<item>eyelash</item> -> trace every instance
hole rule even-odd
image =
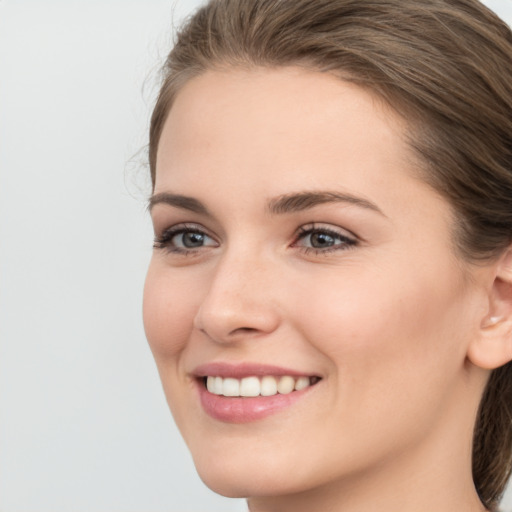
[[[292,242],[291,247],[299,247],[306,254],[324,255],[336,251],[347,250],[356,246],[360,243],[355,237],[351,237],[329,228],[318,226],[313,224],[300,227],[297,234]],[[198,234],[217,242],[209,235],[205,231],[200,225],[188,224],[180,224],[172,227],[164,231],[161,235],[156,237],[154,243],[154,249],[163,249],[173,254],[184,255],[194,255],[205,247],[214,247],[213,245],[203,246],[196,248],[184,248],[173,245],[173,239],[179,235],[190,234]],[[335,241],[340,242],[333,245],[322,248],[308,247],[302,247],[299,245],[301,241],[314,234],[326,235]]]
[[[309,236],[316,234],[326,235],[335,240],[341,242],[334,245],[322,248],[308,247],[303,247],[302,249],[305,254],[325,255],[335,251],[341,251],[350,249],[358,245],[359,241],[355,237],[351,237],[333,229],[312,224],[312,225],[300,227],[297,235],[292,245],[296,247],[299,242]]]
[[[174,246],[172,242],[176,236],[191,233],[199,234],[213,240],[213,238],[205,232],[204,228],[198,225],[192,224],[180,224],[165,230],[161,235],[156,237],[153,246],[156,249],[164,249],[171,253],[181,255],[192,255],[198,252],[203,246],[197,249],[191,248],[186,249]]]

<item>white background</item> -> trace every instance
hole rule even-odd
[[[141,316],[141,292],[153,236],[144,204],[148,188],[143,152],[150,108],[155,95],[156,71],[170,45],[172,25],[200,3],[195,0],[0,0],[0,512],[231,512],[246,510],[244,501],[223,499],[210,492],[197,478],[189,456],[173,424],[143,332]],[[508,21],[512,22],[512,0],[495,0],[486,2]]]

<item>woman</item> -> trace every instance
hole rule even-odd
[[[187,22],[166,62],[164,81],[152,116],[149,154],[154,191],[149,204],[155,231],[155,251],[148,272],[144,301],[145,327],[171,409],[204,483],[223,496],[247,497],[251,512],[288,511],[495,511],[509,476],[511,459],[512,250],[512,36],[507,26],[476,0],[212,0]]]

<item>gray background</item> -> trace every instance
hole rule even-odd
[[[198,5],[199,1],[127,0],[0,0],[0,512],[231,512],[247,510],[243,501],[217,497],[199,481],[165,404],[158,377],[143,335],[141,316],[141,290],[153,240],[144,201],[148,188],[143,152],[150,108],[155,95],[156,71],[170,45],[172,24]],[[512,22],[512,0],[494,0],[486,2],[508,21]],[[512,494],[506,506],[512,508]]]

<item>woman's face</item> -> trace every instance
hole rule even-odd
[[[209,72],[190,81],[179,93],[164,127],[158,152],[156,181],[151,211],[157,241],[147,276],[144,301],[145,328],[172,412],[204,481],[217,492],[232,496],[276,495],[295,492],[376,473],[385,467],[387,472],[429,459],[426,454],[452,449],[445,443],[469,442],[471,431],[459,433],[453,423],[470,420],[477,402],[468,399],[466,348],[478,327],[476,319],[483,307],[481,291],[453,247],[453,215],[447,202],[414,175],[415,159],[405,140],[406,126],[399,117],[362,89],[326,74],[291,68]]]

